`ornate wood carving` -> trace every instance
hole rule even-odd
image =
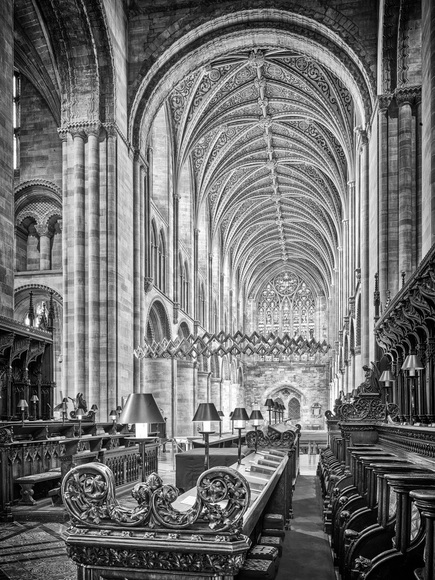
[[[132,569],[164,570],[175,572],[192,573],[196,572],[235,575],[241,567],[250,544],[249,539],[241,533],[242,520],[250,502],[250,488],[244,477],[232,468],[212,468],[201,475],[197,483],[197,494],[194,504],[185,511],[179,511],[172,505],[179,495],[178,489],[171,485],[164,484],[156,472],[145,481],[135,486],[131,494],[138,503],[138,507],[130,508],[121,505],[116,499],[113,474],[107,466],[95,462],[73,468],[65,477],[62,484],[63,501],[71,517],[72,525],[65,534],[68,554],[77,564],[107,567],[114,566]]]

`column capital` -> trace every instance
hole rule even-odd
[[[400,107],[405,105],[409,105],[412,107],[416,104],[421,101],[421,86],[404,86],[396,89],[395,94],[397,105]]]
[[[36,223],[35,225],[35,229],[36,231],[40,237],[42,236],[51,237],[51,233],[49,230],[47,223]]]
[[[387,111],[393,98],[393,94],[388,93],[384,94],[378,95],[378,113],[381,114],[385,114]]]

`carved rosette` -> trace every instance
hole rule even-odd
[[[90,463],[73,468],[65,477],[62,484],[62,498],[71,518],[72,526],[65,531],[65,539],[68,554],[79,566],[124,567],[130,569],[164,570],[188,573],[202,572],[223,575],[236,575],[242,565],[251,541],[240,532],[243,516],[250,503],[250,488],[244,477],[231,468],[212,468],[201,475],[197,483],[197,496],[194,505],[187,510],[179,511],[172,505],[179,495],[178,489],[171,485],[165,485],[157,474],[150,475],[144,483],[137,484],[133,489],[132,495],[139,505],[133,508],[123,506],[116,500],[113,474],[107,466],[97,463]]]

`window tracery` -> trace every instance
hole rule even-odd
[[[273,333],[284,334],[284,333],[310,338],[314,332],[315,312],[315,299],[311,290],[304,281],[297,276],[288,272],[283,272],[266,284],[261,293],[257,306],[257,320],[259,332],[263,334]]]

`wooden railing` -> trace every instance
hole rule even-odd
[[[129,432],[118,432],[112,423],[98,424],[81,424],[79,437],[79,422],[75,422],[45,422],[6,424],[0,424],[0,518],[7,510],[7,506],[20,499],[20,487],[15,481],[23,476],[34,475],[59,468],[63,477],[72,467],[92,461],[98,461],[108,465],[114,473],[116,487],[139,481],[141,474],[139,454],[139,446],[132,441]],[[149,452],[146,474],[157,471],[158,443]]]

